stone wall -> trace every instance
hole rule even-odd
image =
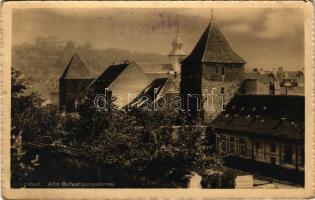
[[[245,71],[243,65],[244,64],[230,64],[212,63],[204,63],[202,69],[203,70],[202,73],[203,78],[206,79],[214,81],[221,81],[222,79],[222,68],[224,68],[225,77],[225,81],[232,81],[239,80],[243,80]]]

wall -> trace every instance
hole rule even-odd
[[[80,92],[84,90],[92,80],[93,79],[63,79],[59,80],[59,103],[60,109],[64,109],[62,108],[65,107],[66,112],[73,112],[75,109],[75,99],[78,98]]]
[[[240,86],[240,82],[238,80],[226,82],[224,84],[224,100],[221,94],[221,92],[222,82],[208,80],[206,79],[202,79],[202,88],[203,100],[204,118],[207,122],[215,118],[218,114],[222,112],[223,106],[222,108],[222,103],[223,101],[225,106],[230,100],[231,100],[238,90]]]
[[[189,64],[187,65],[182,65],[181,72],[180,93],[183,99],[182,105],[185,110],[190,112],[193,117],[196,117],[200,115],[200,112],[198,112],[197,108],[201,108],[201,87],[202,79],[201,81],[202,75],[202,68],[201,64]],[[189,98],[187,94],[195,95],[199,95],[200,98],[197,101],[197,99],[193,97]]]
[[[282,167],[287,169],[291,169],[303,171],[304,169],[304,144],[300,141],[292,142],[294,141],[286,141],[274,139],[260,138],[249,138],[248,136],[240,134],[237,135],[224,132],[217,133],[221,136],[216,138],[216,146],[217,150],[222,151],[221,146],[225,146],[223,141],[223,145],[221,139],[226,138],[225,145],[227,143],[226,152],[223,147],[223,153],[235,155],[242,158],[251,159],[256,161],[265,163],[272,164],[272,159],[273,157],[275,162],[274,164]],[[286,145],[292,145],[292,163],[286,163],[284,158],[285,153],[284,149]],[[246,145],[247,153],[245,154],[240,154],[240,151],[236,148],[239,148],[239,143],[241,137],[246,141]],[[230,138],[234,138],[235,142],[234,147],[235,151],[231,151],[230,146]],[[273,143],[275,146],[274,152],[271,151]]]
[[[225,69],[224,71],[225,73],[225,81],[232,81],[239,80],[243,80],[244,78],[245,68],[244,70],[243,64],[231,64],[211,63],[204,63],[202,69],[203,70],[202,73],[203,78],[206,79],[214,81],[221,81],[222,79],[222,67],[226,68]]]

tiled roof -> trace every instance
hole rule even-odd
[[[304,106],[305,100],[303,96],[261,95],[236,95],[229,103],[226,108],[226,110],[219,114],[211,123],[211,127],[215,129],[226,130],[233,132],[239,132],[251,135],[260,136],[276,137],[290,139],[304,139]]]
[[[245,64],[246,62],[240,56],[235,53],[221,32],[218,27],[214,22],[211,22],[206,29],[199,40],[189,56],[188,56],[183,60],[182,64],[189,63],[201,63],[199,62],[206,63],[241,63]]]

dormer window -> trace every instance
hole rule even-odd
[[[255,111],[256,109],[256,107],[253,107],[252,111]]]
[[[264,112],[267,108],[267,106],[264,106],[263,109]]]

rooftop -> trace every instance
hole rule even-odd
[[[266,95],[236,95],[229,103],[224,111],[219,114],[211,123],[211,127],[215,129],[219,129],[258,135],[265,136],[269,136],[290,139],[304,139],[304,116],[305,98],[302,96],[267,95]]]
[[[240,63],[244,64],[247,62],[240,57],[240,56],[235,53],[216,24],[214,22],[210,22],[206,29],[199,40],[189,56],[184,59],[182,63],[201,63],[199,62],[206,63]]]
[[[91,74],[90,72],[81,59],[77,53],[75,53],[72,57],[60,79],[94,79]]]

